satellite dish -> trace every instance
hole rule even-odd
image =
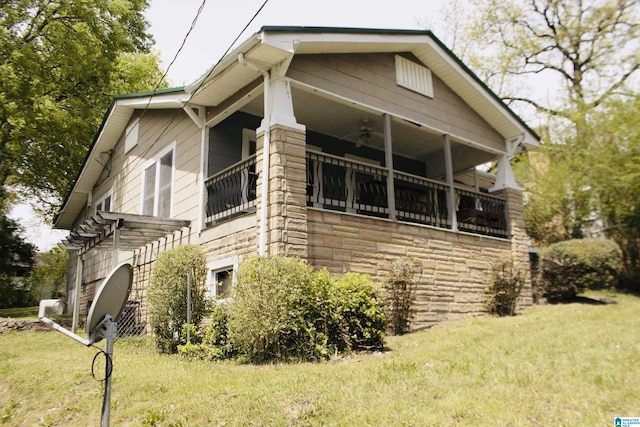
[[[131,288],[133,275],[131,265],[127,263],[123,263],[114,269],[105,279],[99,287],[88,313],[85,326],[88,336],[90,342],[94,343],[99,341],[103,338],[102,334],[97,333],[106,315],[110,315],[113,321],[117,322],[122,311],[126,303]]]
[[[41,300],[39,311],[39,320],[46,325],[89,347],[104,338],[107,340],[105,375],[105,383],[102,410],[101,427],[108,427],[110,418],[110,401],[113,345],[115,340],[117,330],[116,323],[126,303],[131,288],[133,275],[132,266],[128,263],[123,263],[112,270],[99,287],[89,311],[85,326],[88,336],[87,340],[68,330],[46,317],[46,309],[54,308],[58,300]]]

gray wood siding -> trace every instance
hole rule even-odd
[[[503,138],[480,116],[433,73],[434,98],[432,99],[396,85],[394,54],[379,53],[381,54],[337,54],[315,55],[295,55],[287,74],[290,78],[392,114],[400,116],[452,135],[461,137],[500,150],[504,150]]]

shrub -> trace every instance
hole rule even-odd
[[[336,343],[339,349],[350,350],[374,349],[383,347],[384,341],[384,332],[386,328],[386,317],[384,311],[384,298],[378,295],[377,289],[372,282],[370,276],[356,273],[347,273],[335,283],[334,300],[338,322],[342,340]]]
[[[253,257],[242,262],[239,269],[238,280],[232,291],[233,301],[229,306],[228,329],[229,339],[233,347],[250,362],[261,363],[269,361],[305,360],[316,360],[327,356],[326,310],[330,296],[330,290],[325,281],[313,279],[313,270],[299,259],[280,257]]]
[[[161,351],[167,353],[177,353],[177,347],[185,342],[182,332],[183,325],[187,323],[187,274],[191,273],[191,323],[197,327],[208,310],[205,285],[207,271],[206,266],[206,258],[200,247],[193,245],[185,245],[165,251],[159,255],[150,279],[150,285],[148,289],[149,317],[154,334],[157,348]]]
[[[206,329],[205,333],[200,342],[193,342],[178,346],[178,352],[187,359],[206,360],[210,361],[227,359],[231,357],[234,353],[228,339],[227,332],[227,304],[222,302],[218,302],[214,304],[210,317],[210,322]]]
[[[523,272],[515,266],[513,260],[499,260],[492,264],[491,271],[488,280],[488,285],[486,289],[487,299],[485,303],[490,313],[500,316],[511,316],[515,315],[517,299],[524,285],[525,279]]]
[[[352,273],[337,281],[333,281],[326,270],[315,271],[308,265],[297,259],[280,257],[256,258],[244,260],[239,267],[238,281],[232,291],[233,298],[228,307],[227,330],[227,344],[241,357],[252,363],[262,363],[272,361],[311,361],[325,359],[335,352],[383,347],[383,335],[386,325],[383,302],[369,276]]]
[[[613,287],[617,284],[622,268],[622,257],[620,249],[617,244],[612,241],[604,239],[574,239],[550,245],[542,251],[540,281],[543,291],[543,296],[550,302],[570,301],[586,289],[600,289]]]
[[[420,263],[417,259],[411,258],[402,258],[395,261],[392,266],[392,272],[390,276],[384,284],[386,291],[387,300],[386,309],[389,331],[395,335],[400,335],[409,332],[411,318],[413,314],[413,305],[415,298],[415,290],[416,286],[415,277],[420,271],[421,267]]]

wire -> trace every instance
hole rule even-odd
[[[111,356],[105,351],[99,348],[100,347],[92,346],[99,350],[94,356],[92,361],[91,370],[92,376],[96,381],[103,382],[110,378],[113,371],[113,362]],[[104,378],[100,378],[96,376],[95,368],[97,359],[100,355],[104,355],[106,365]]]
[[[265,0],[249,21],[235,38],[218,60],[213,67],[211,67],[205,76],[200,79],[200,83],[193,93],[197,93],[201,88],[212,73],[221,62],[228,54],[248,28],[254,21],[270,0]],[[137,160],[141,162],[145,160],[146,156],[165,134],[174,122],[180,111],[176,110],[173,116],[166,125],[150,146],[137,156]],[[171,66],[182,49],[198,18],[204,7],[206,0],[204,0],[199,9],[197,14],[192,23],[192,25],[185,37],[181,46],[175,56],[169,67]],[[150,104],[155,94],[155,89],[150,97],[139,118],[142,118],[148,110]],[[137,169],[138,164],[134,165],[129,165],[129,170],[122,178],[124,181],[130,173]],[[188,99],[182,109],[186,108],[190,103],[192,99]],[[160,84],[159,82],[156,89]]]

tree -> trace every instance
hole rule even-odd
[[[640,285],[640,120],[640,95],[629,99],[612,101],[605,109],[593,115],[591,122],[590,137],[593,142],[590,154],[593,167],[593,190],[598,200],[599,215],[603,222],[605,234],[617,243],[622,250],[626,273],[626,286],[638,289]]]
[[[0,187],[0,308],[28,306],[32,302],[24,279],[29,273],[34,263],[35,251],[34,245],[26,242],[21,235],[23,231],[17,222],[6,216],[8,202],[3,191]]]
[[[161,78],[156,56],[148,52],[152,41],[146,30],[148,25],[142,13],[147,6],[147,0],[7,0],[0,3],[0,136],[0,185],[16,185],[45,204],[34,207],[50,214],[68,192],[77,174],[114,92],[132,92],[152,89]]]
[[[47,298],[61,298],[65,295],[67,280],[68,252],[58,247],[55,247],[49,251],[40,255],[40,260],[32,270],[30,275],[26,281],[26,285],[36,301]]]
[[[640,68],[640,3],[634,0],[469,0],[468,8],[461,8],[457,0],[450,7],[457,9],[454,19],[443,20],[458,34],[454,50],[501,98],[529,120],[536,121],[545,140],[536,158],[515,158],[516,175],[525,188],[527,230],[541,244],[587,236],[599,219],[593,215],[599,212],[598,199],[592,190],[594,183],[592,150],[594,143],[591,116],[604,111],[614,100],[636,95],[637,89],[633,84]],[[543,90],[551,82],[553,89]]]

